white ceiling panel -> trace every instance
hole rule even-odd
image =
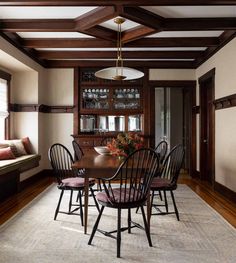
[[[88,35],[76,32],[17,32],[18,35],[23,38],[93,38],[93,37]]]
[[[147,36],[148,37],[217,37],[221,35],[224,31],[163,31],[158,33],[157,33]]]
[[[200,17],[198,18],[211,17],[236,17],[236,6],[183,6],[149,6],[147,7],[143,6],[143,8],[154,13],[164,17],[167,18],[195,18]]]
[[[0,19],[73,19],[78,17],[79,16],[96,8],[97,7],[0,7]]]

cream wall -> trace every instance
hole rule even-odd
[[[73,91],[74,75],[74,71],[73,69],[69,69],[63,68],[65,69],[47,69],[46,74],[47,83],[46,84],[47,88],[47,92],[45,92],[44,100],[44,104],[53,105],[73,105]]]
[[[193,69],[150,69],[149,72],[149,80],[195,80],[195,70]]]
[[[11,92],[11,103],[26,104],[38,104],[38,72],[32,70],[30,71],[25,71],[15,72],[12,74],[11,87],[12,87]]]
[[[220,110],[215,110],[215,128],[216,132],[215,137],[215,180],[219,183],[234,191],[236,191],[236,138],[235,132],[236,124],[236,107]],[[197,79],[213,68],[215,68],[215,99],[216,99],[236,93],[236,38],[235,38],[196,70],[196,79]],[[198,87],[197,89],[197,95],[199,94]],[[198,131],[199,129],[199,122],[198,124]],[[198,143],[198,150],[199,148],[199,141]]]
[[[44,128],[42,128],[42,139],[41,137],[43,148],[43,160],[44,167],[49,168],[49,163],[47,155],[49,147],[54,143],[61,143],[68,147],[72,154],[72,140],[73,138],[69,135],[73,134],[73,114],[69,113],[59,113],[51,114],[43,113],[41,115],[42,121]],[[74,73],[74,69],[48,69],[46,75],[46,89],[44,101],[44,104],[51,105],[68,105],[72,106],[73,104]]]

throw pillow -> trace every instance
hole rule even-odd
[[[6,147],[8,148],[1,148],[0,151],[0,160],[2,160],[15,159],[15,157],[13,153],[12,152],[10,147]]]
[[[21,155],[26,155],[27,153],[21,140],[22,139],[16,139],[14,140],[7,140],[4,142],[8,143],[12,151],[15,156],[16,157],[23,156]]]
[[[0,143],[0,149],[9,147],[10,146],[6,143]]]
[[[32,149],[31,144],[29,138],[30,137],[24,137],[26,138],[22,138],[22,142],[24,146],[25,150],[27,153],[28,154],[32,154]]]

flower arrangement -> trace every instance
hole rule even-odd
[[[127,133],[119,133],[117,136],[117,138],[113,138],[111,142],[107,144],[108,148],[110,151],[112,155],[118,156],[122,156],[126,157],[134,151],[143,147],[143,138],[139,135],[137,133],[129,132]]]

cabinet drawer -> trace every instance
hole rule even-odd
[[[83,147],[93,147],[94,145],[94,140],[92,139],[83,139],[85,140],[81,139],[79,141],[80,146]]]
[[[101,144],[101,138],[97,138],[99,139],[94,139],[94,146],[100,146]]]

